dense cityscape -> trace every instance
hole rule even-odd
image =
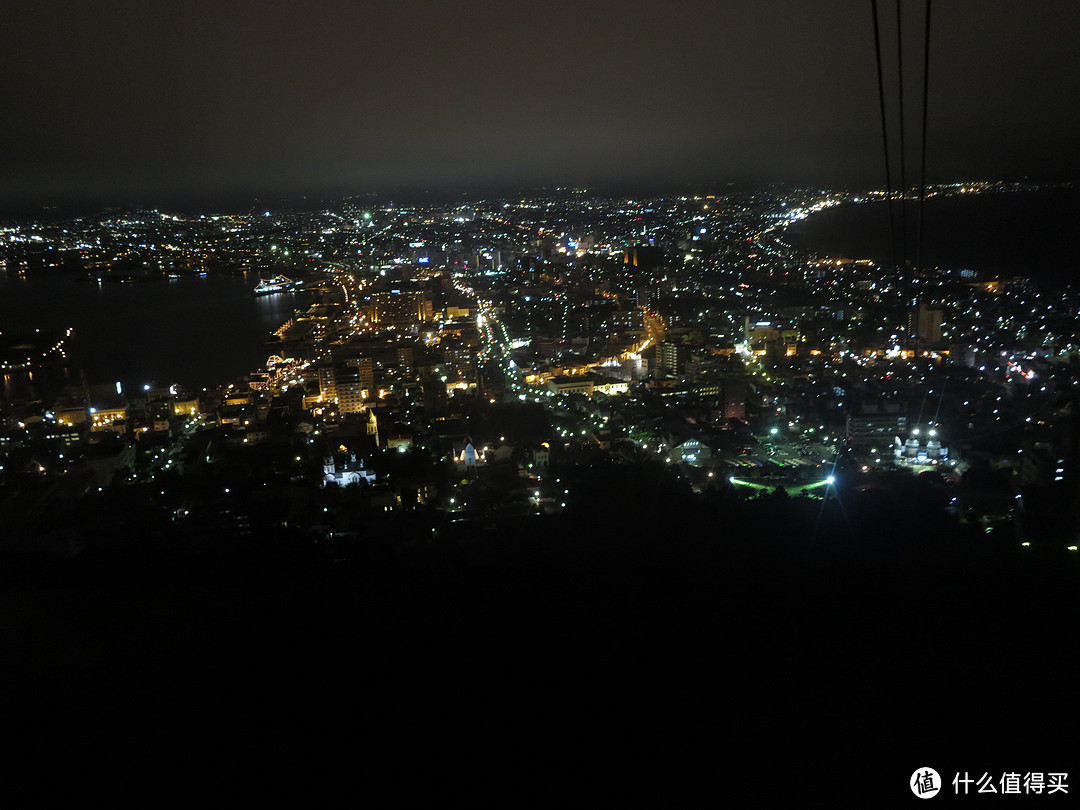
[[[302,297],[306,303],[266,338],[267,365],[198,391],[185,380],[155,379],[133,392],[112,381],[88,379],[71,356],[78,334],[3,334],[5,392],[0,462],[9,550],[74,554],[119,540],[134,520],[140,537],[218,539],[278,532],[320,546],[331,559],[347,559],[362,536],[425,532],[437,538],[495,531],[502,522],[589,512],[589,469],[661,466],[663,479],[693,496],[750,499],[781,494],[822,501],[919,485],[932,489],[949,520],[1024,547],[1076,551],[1072,485],[1077,472],[1073,405],[1078,307],[1073,291],[1046,293],[1026,275],[988,278],[963,267],[894,268],[862,257],[809,255],[788,241],[787,226],[828,207],[881,202],[881,191],[856,194],[778,188],[755,192],[613,200],[570,189],[518,199],[411,205],[352,198],[321,210],[182,216],[156,211],[3,226],[3,269],[10,279],[55,276],[55,282],[130,283],[257,270],[261,279],[253,294]],[[932,188],[929,196],[1024,193],[1019,184],[969,183]]]

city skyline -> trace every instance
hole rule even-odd
[[[145,11],[120,4],[37,4],[11,14],[3,68],[8,123],[0,140],[0,170],[6,179],[0,205],[212,199],[220,197],[503,188],[518,185],[671,186],[690,183],[773,182],[880,185],[884,180],[871,5],[856,2],[741,4],[595,4],[579,9],[563,4],[474,5],[463,12],[420,3],[371,8],[332,3],[275,7],[272,14],[251,3],[177,5]],[[949,181],[964,178],[1074,180],[1080,166],[1070,141],[1077,127],[1075,58],[1070,39],[1080,12],[1067,2],[1021,9],[1002,3],[949,3],[933,7],[928,111],[928,180]],[[921,90],[923,4],[903,5],[908,183],[915,182]],[[881,6],[883,59],[894,152],[896,143],[896,6]]]

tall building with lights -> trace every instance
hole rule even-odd
[[[936,345],[942,342],[943,311],[939,309],[933,309],[924,305],[920,305],[909,311],[908,322],[908,329],[909,335],[923,345]]]

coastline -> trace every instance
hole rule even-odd
[[[1061,186],[1003,193],[986,192],[926,199],[923,230],[923,265],[948,269],[970,269],[985,275],[1024,275],[1054,287],[1071,281],[1080,269],[1072,239],[1075,220],[1080,216],[1080,188]],[[885,264],[892,263],[888,208],[883,201],[841,204],[816,213],[786,228],[786,238],[801,255],[857,259],[866,258]],[[908,225],[907,258],[913,260],[917,250],[916,237],[918,218],[917,203],[909,201],[905,204]],[[894,217],[898,234],[902,217],[894,205]]]
[[[267,344],[270,334],[306,300],[299,291],[286,295],[252,296],[259,273],[252,271],[242,275],[191,276],[162,283],[106,284],[88,283],[73,275],[40,276],[27,279],[0,275],[0,321],[7,332],[25,332],[74,329],[72,372],[77,376],[81,367],[91,382],[123,381],[125,386],[142,385],[152,380],[177,382],[194,389],[213,386],[261,368],[271,350]]]

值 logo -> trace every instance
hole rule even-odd
[[[938,793],[942,786],[941,778],[936,770],[926,767],[922,767],[917,769],[912,775],[909,782],[912,791],[918,798],[928,798],[932,797]]]

